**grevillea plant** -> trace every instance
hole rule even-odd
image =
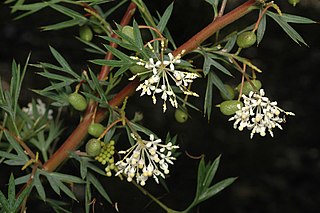
[[[170,4],[162,14],[150,11],[142,0],[124,0],[120,1],[98,0],[51,0],[41,1],[7,0],[17,18],[21,18],[45,9],[51,9],[68,20],[45,26],[41,30],[58,30],[71,27],[79,28],[79,42],[83,42],[93,57],[85,70],[74,70],[64,57],[53,47],[49,48],[57,63],[40,62],[36,64],[29,64],[30,55],[22,67],[13,60],[12,67],[12,77],[9,89],[1,89],[0,98],[1,117],[0,130],[1,147],[0,154],[0,164],[21,168],[20,172],[13,172],[8,182],[8,197],[0,191],[0,212],[24,212],[28,206],[28,198],[34,194],[57,212],[69,212],[68,205],[78,205],[57,200],[49,190],[59,195],[64,194],[74,200],[78,199],[73,190],[73,184],[83,185],[85,193],[84,208],[86,212],[95,211],[95,199],[92,192],[96,191],[119,212],[124,204],[119,199],[116,203],[110,195],[108,187],[100,182],[113,176],[113,180],[131,183],[167,212],[189,212],[200,203],[215,195],[235,181],[236,178],[228,178],[218,182],[212,181],[219,165],[220,156],[214,160],[201,158],[199,162],[194,200],[183,210],[174,210],[148,191],[148,183],[155,182],[167,189],[165,182],[182,153],[177,136],[158,137],[156,132],[143,125],[143,113],[136,113],[133,119],[125,114],[130,105],[130,99],[143,102],[149,101],[166,113],[168,108],[175,108],[175,119],[180,123],[188,122],[188,111],[195,110],[210,120],[214,104],[233,122],[234,129],[249,131],[248,138],[270,135],[276,135],[275,128],[281,129],[286,117],[295,115],[279,107],[277,102],[269,99],[258,76],[264,73],[247,58],[242,56],[246,48],[256,48],[264,37],[267,21],[275,21],[295,43],[306,45],[302,37],[291,27],[289,23],[308,24],[315,23],[310,19],[285,13],[277,6],[276,1],[248,0],[236,6],[225,14],[227,0],[205,0],[213,10],[212,22],[181,45],[176,47],[174,38],[166,26],[174,9],[174,3]],[[21,106],[18,101],[26,69],[38,69],[38,74],[52,83],[45,88],[33,91],[51,101],[45,104],[41,99],[33,100],[26,106]],[[81,118],[77,126],[67,131],[61,116],[61,107],[77,112],[71,115]],[[240,29],[233,25],[234,30],[231,34],[221,33],[229,26],[248,13],[257,20]],[[109,16],[124,7],[128,7],[121,20],[112,20]],[[70,162],[77,165],[78,172],[70,174],[61,169]],[[234,87],[222,81],[228,77],[234,78],[238,85]],[[213,90],[219,91],[223,100],[220,104],[213,97]],[[192,84],[198,81],[207,86],[204,92]],[[204,106],[200,110],[191,102],[201,100]],[[200,63],[193,64],[194,58],[200,58]],[[237,134],[230,123],[230,132]],[[71,132],[68,136],[59,137],[66,132]],[[295,5],[300,1],[288,1]],[[131,210],[136,213],[142,210]],[[66,138],[63,142],[60,138]]]

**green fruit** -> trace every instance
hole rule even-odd
[[[81,39],[85,41],[90,42],[92,40],[93,36],[92,30],[91,30],[89,26],[85,25],[84,25],[80,27],[79,30],[79,34]]]
[[[229,100],[222,102],[220,105],[220,110],[222,114],[227,115],[231,115],[236,114],[234,113],[240,109],[243,105],[243,103],[239,101],[235,100]]]
[[[94,32],[98,34],[102,34],[104,32],[100,25],[101,24],[100,22],[96,17],[92,16],[90,17],[90,21],[94,22],[92,24],[91,22],[91,27]]]
[[[100,154],[101,148],[101,141],[97,139],[91,139],[87,142],[86,147],[86,152],[89,156],[94,157]]]
[[[87,102],[85,98],[81,95],[77,93],[73,93],[69,95],[68,98],[69,103],[77,110],[80,111],[84,111],[87,107]]]
[[[288,0],[289,4],[294,5],[292,6],[296,6],[296,4],[297,4],[301,1],[299,0]]]
[[[102,34],[104,32],[102,28],[101,27],[97,25],[93,25],[92,28],[93,31],[98,34]]]
[[[132,66],[128,69],[132,72],[131,73],[135,75],[136,74],[144,72],[147,70],[145,67],[138,65],[134,65]]]
[[[230,85],[226,84],[224,84],[226,90],[228,94],[228,97],[224,92],[223,94],[220,90],[220,94],[223,100],[230,100],[234,99],[235,95],[234,90]]]
[[[134,34],[133,27],[127,25],[122,28],[122,33],[123,33],[130,38],[130,39],[135,40]],[[130,42],[124,39],[122,40],[126,43],[128,43]]]
[[[95,137],[99,137],[103,132],[105,129],[105,128],[102,124],[98,123],[93,123],[89,125],[88,129],[88,133],[93,136]]]
[[[188,119],[188,114],[184,111],[181,109],[177,108],[175,111],[175,118],[177,122],[181,123],[185,123]]]
[[[256,41],[256,36],[254,32],[250,31],[245,31],[247,32],[244,32],[239,35],[238,34],[237,41],[236,40],[237,44],[240,48],[247,48],[252,46]]]
[[[254,89],[250,83],[250,82],[246,81],[245,81],[243,85],[242,94],[247,95],[252,91],[258,91],[262,86],[262,85],[261,81],[257,80],[251,80],[251,84],[252,83],[255,87]],[[240,83],[237,87],[237,90],[240,91],[241,85]]]

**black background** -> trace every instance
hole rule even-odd
[[[181,148],[194,156],[204,154],[207,160],[212,160],[222,153],[221,163],[215,181],[230,177],[239,176],[238,180],[231,186],[219,194],[200,205],[195,211],[204,212],[266,213],[289,212],[293,213],[304,212],[319,212],[320,195],[319,190],[320,186],[319,131],[319,103],[320,85],[318,79],[320,63],[320,32],[318,24],[308,25],[292,25],[302,35],[309,47],[296,45],[272,20],[268,19],[266,36],[258,47],[242,51],[244,55],[252,59],[264,72],[257,77],[262,81],[267,95],[272,100],[277,100],[279,105],[286,110],[294,112],[297,116],[288,118],[283,131],[274,130],[275,138],[255,136],[251,141],[248,131],[240,132],[232,128],[232,123],[214,107],[210,124],[199,112],[189,110],[191,117],[187,123],[182,125],[175,122],[172,107],[163,115],[161,105],[153,106],[149,97],[140,99],[138,95],[129,100],[129,117],[135,111],[144,111],[144,124],[163,138],[169,130],[173,134],[178,134]],[[55,32],[40,32],[39,27],[62,19],[50,10],[46,10],[18,21],[13,21],[8,7],[0,4],[0,72],[1,78],[8,81],[10,77],[10,68],[13,57],[22,64],[30,51],[32,52],[31,62],[45,61],[54,62],[47,45],[51,45],[61,52],[75,70],[80,70],[88,64],[87,60],[97,57],[83,51],[83,45],[74,38],[78,32],[77,27]],[[157,196],[162,196],[162,200],[171,207],[180,210],[186,207],[191,201],[195,191],[196,175],[198,161],[182,155],[171,170],[171,177],[166,180],[171,193],[166,194],[162,187],[149,182],[147,188]],[[168,26],[177,44],[181,44],[211,21],[212,13],[210,6],[202,0],[177,0]],[[149,203],[147,198],[130,184],[122,183],[116,178],[102,179],[112,200],[119,203],[120,212],[161,212],[155,203]],[[316,1],[305,1],[294,8],[285,1],[278,2],[284,12],[303,15],[319,22],[320,2]],[[33,73],[38,70],[29,68],[22,93],[21,103],[25,104],[30,101],[32,93],[27,88],[42,88],[48,82]],[[228,33],[256,20],[258,14],[252,13],[227,29]],[[158,1],[148,3],[152,12],[156,9],[162,14],[171,1]],[[112,212],[111,207],[97,195],[96,212]],[[31,200],[28,211],[33,212],[39,209],[44,212],[52,211],[39,202],[35,203]],[[1,190],[8,179],[10,168],[0,165],[7,170],[0,174]],[[118,22],[126,7],[122,7],[112,19]],[[75,202],[71,212],[81,212],[81,206]],[[196,106],[202,107],[202,99],[192,98]],[[75,119],[65,119],[66,125],[73,126]],[[222,101],[217,93],[215,94],[215,105]],[[196,90],[203,91],[203,85],[196,83]],[[226,10],[230,10],[235,1],[230,1]],[[227,79],[231,84],[238,81]],[[62,170],[71,170],[66,165]],[[71,168],[76,168],[72,163]]]

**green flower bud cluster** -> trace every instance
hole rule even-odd
[[[115,142],[116,141],[112,140],[110,142],[106,144],[102,142],[101,143],[101,149],[100,154],[95,157],[95,159],[103,165],[106,165],[107,163],[107,167],[105,168],[106,174],[106,176],[110,177],[112,175],[111,171],[114,170],[116,170],[116,167],[114,161],[115,147]]]

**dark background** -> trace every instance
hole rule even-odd
[[[264,72],[257,77],[263,82],[263,86],[270,100],[277,100],[280,107],[295,113],[296,117],[289,117],[283,131],[274,130],[275,138],[256,136],[250,141],[248,131],[240,132],[232,128],[232,123],[227,121],[227,117],[221,115],[218,109],[214,109],[210,123],[197,112],[189,109],[191,119],[185,124],[177,124],[174,119],[174,111],[171,107],[166,114],[162,114],[161,105],[155,107],[148,98],[139,99],[137,95],[128,101],[132,104],[129,110],[129,115],[134,111],[144,111],[144,124],[163,138],[167,131],[178,135],[181,148],[196,156],[204,154],[207,160],[212,160],[222,153],[221,163],[215,181],[230,177],[239,176],[238,180],[230,187],[199,206],[199,212],[271,213],[284,212],[296,213],[301,212],[319,212],[320,190],[319,125],[319,105],[320,85],[318,81],[320,62],[320,32],[318,24],[308,25],[292,25],[302,35],[309,47],[296,45],[269,17],[267,23],[267,31],[264,39],[258,48],[253,48],[243,51],[243,54],[252,59]],[[0,5],[0,74],[2,79],[6,80],[10,79],[10,66],[13,58],[23,64],[28,53],[32,52],[31,62],[45,61],[54,62],[47,45],[51,45],[61,52],[76,71],[86,66],[88,60],[95,57],[83,51],[83,45],[74,39],[79,29],[73,28],[55,32],[40,32],[39,27],[55,22],[61,18],[48,9],[39,13],[17,21],[13,21],[8,6]],[[171,170],[171,177],[166,180],[171,191],[168,195],[161,187],[149,182],[147,189],[158,196],[162,196],[163,201],[176,209],[183,209],[191,201],[195,191],[196,175],[198,161],[182,155]],[[211,21],[212,13],[210,6],[202,0],[177,0],[168,26],[177,44],[181,44]],[[120,212],[160,212],[155,204],[148,203],[148,199],[130,184],[122,184],[115,178],[105,182],[106,189],[113,200],[119,203]],[[278,3],[284,12],[305,16],[319,22],[320,2],[316,1],[305,1],[294,8],[285,1]],[[23,103],[29,102],[32,94],[27,88],[42,88],[47,82],[33,73],[38,70],[30,68],[27,74],[21,101]],[[243,18],[229,28],[229,32],[245,25],[248,21],[253,24],[257,17],[255,13]],[[157,0],[149,4],[151,12],[156,9],[162,13],[170,2]],[[112,211],[108,204],[98,204],[103,201],[98,195],[97,211]],[[32,202],[28,210],[32,212],[41,207],[43,212],[51,212],[46,208]],[[1,172],[0,182],[2,187],[8,181],[9,172]],[[117,22],[126,8],[123,7],[113,18]],[[191,99],[202,109],[201,99]],[[75,204],[72,211],[81,212],[78,208],[79,204]],[[218,104],[221,100],[217,92],[215,104]],[[199,83],[197,90],[204,90],[203,86]],[[74,125],[72,121],[66,120],[66,125]],[[233,3],[229,3],[227,11],[231,8]]]

